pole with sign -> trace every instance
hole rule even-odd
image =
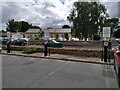
[[[44,43],[44,56],[47,56],[48,51],[48,47],[47,43]],[[47,40],[49,39],[49,31],[48,30],[44,30],[44,39]],[[50,49],[49,48],[49,50],[50,50]]]
[[[108,62],[108,57],[109,57],[109,61],[110,63],[110,55],[109,56],[107,55],[110,54],[110,51],[111,48],[109,47],[112,45],[108,45],[112,43],[110,43],[111,41],[111,27],[103,27],[102,38],[103,38],[102,42],[103,40],[102,46],[103,54],[102,52],[102,57],[104,60],[104,62]],[[108,49],[109,49],[109,50],[108,51]]]
[[[103,40],[105,41],[109,41],[111,36],[111,27],[103,27]]]
[[[11,33],[9,32],[7,32],[7,36],[10,40],[11,36]]]
[[[44,30],[44,39],[47,40],[49,39],[49,31],[48,30]]]

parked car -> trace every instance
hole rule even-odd
[[[6,45],[9,40],[10,42],[10,39],[2,39],[2,45]]]
[[[48,45],[46,46],[51,47],[62,48],[63,46],[64,45],[60,42],[58,42],[54,40],[46,40],[45,42],[44,40],[44,45]]]
[[[114,69],[115,69],[118,80],[118,83],[120,87],[120,50],[118,48],[114,48]]]
[[[27,44],[27,40],[23,39],[17,39],[13,41],[13,44],[16,45],[21,46],[25,46]]]
[[[20,38],[18,39],[23,39],[27,41],[29,41],[29,38]]]

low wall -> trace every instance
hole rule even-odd
[[[98,46],[99,45],[100,46],[101,45],[101,41],[58,41],[60,42],[64,45],[62,46],[96,46],[94,45]],[[35,40],[34,41],[30,41],[29,40],[28,45],[43,45],[43,41]]]
[[[70,49],[56,48],[50,48],[50,52],[53,54],[63,54],[68,55],[77,56],[90,57],[99,57],[100,59],[101,55],[101,51],[85,50],[74,49]],[[19,51],[23,51],[23,48],[26,46],[12,46],[12,50]],[[40,47],[37,47],[37,52],[42,52],[43,53],[44,52],[44,48]],[[4,46],[2,46],[2,49],[6,49],[6,47]]]

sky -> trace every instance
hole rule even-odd
[[[67,21],[67,16],[68,16],[73,6],[73,3],[79,0],[18,0],[20,1],[12,0],[2,0],[2,2],[0,2],[0,9],[1,15],[0,20],[3,20],[0,23],[0,29],[4,29],[5,31],[6,25],[6,21],[7,23],[8,19],[14,19],[20,21],[26,21],[34,25],[40,26],[42,28],[52,27],[55,28],[61,28],[63,25],[68,24],[68,25],[70,24],[68,20]],[[118,16],[118,4],[116,2],[120,1],[120,0],[111,0],[111,2],[107,2],[110,0],[101,0],[101,2],[105,5],[108,10],[108,12],[111,17],[115,17]]]

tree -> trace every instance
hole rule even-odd
[[[70,28],[70,26],[69,25],[66,25],[62,26],[62,28]]]
[[[74,6],[71,12],[67,18],[70,22],[71,24],[72,22],[72,32],[74,35],[76,37],[80,39],[81,37],[81,32],[82,34],[82,35],[85,39],[85,41],[88,37],[88,35],[92,37],[92,34],[96,34],[98,30],[98,28],[101,24],[102,25],[104,19],[109,15],[105,12],[107,11],[104,5],[103,5],[98,2],[76,2],[75,1]]]
[[[59,38],[59,34],[57,32],[55,35],[56,40],[60,39]]]
[[[38,26],[33,26],[30,28],[39,29],[41,30],[42,29]]]
[[[69,38],[68,33],[63,34],[65,35],[65,38],[68,42]]]
[[[47,29],[54,29],[51,27],[47,27]]]
[[[16,21],[13,19],[9,20],[8,20],[7,24],[6,22],[7,26],[7,31],[14,32],[25,32],[30,28],[31,28],[34,29],[32,28],[36,29],[40,29],[40,30],[42,29],[38,26],[32,26],[34,25],[27,23],[29,22],[23,21]]]
[[[119,20],[118,18],[112,18],[110,19],[106,19],[103,26],[107,27],[111,27],[111,31],[112,29],[111,33],[113,33],[113,29],[118,28],[119,22],[118,24]]]
[[[29,23],[24,21],[21,21],[19,22],[21,27],[20,28],[20,32],[25,32],[30,28],[32,27]]]
[[[114,35],[116,38],[120,38],[120,29],[117,29],[117,30]]]
[[[9,20],[11,19],[9,19],[7,23],[6,22],[7,26],[6,30],[11,32],[15,32],[20,31],[20,23],[18,21],[14,21],[14,19]]]
[[[44,35],[44,32],[41,32],[39,35],[39,36],[41,40]]]
[[[2,31],[2,33],[3,33],[7,32],[5,30],[1,30],[0,31]]]

